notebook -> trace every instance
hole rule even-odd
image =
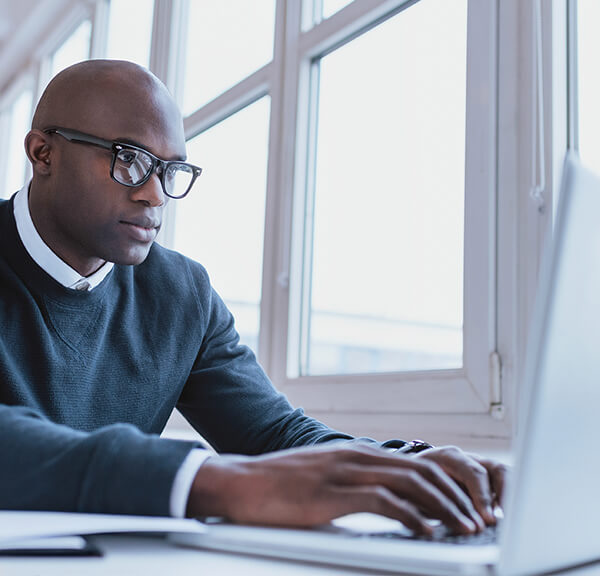
[[[496,544],[477,544],[422,541],[403,538],[403,528],[398,522],[372,515],[353,515],[323,528],[308,530],[240,526],[221,523],[207,524],[205,532],[198,534],[175,535],[174,540],[183,545],[394,572],[443,575],[460,574],[525,575],[564,569],[600,560],[597,520],[600,516],[600,459],[597,454],[600,441],[600,275],[600,178],[586,169],[571,152],[565,161],[559,206],[553,240],[543,265],[520,394],[526,400],[520,416],[514,468],[503,519]]]

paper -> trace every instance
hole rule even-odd
[[[21,551],[25,552],[29,551],[46,550],[50,551],[55,550],[84,550],[87,545],[87,541],[82,536],[64,536],[62,537],[50,537],[22,540],[16,540],[0,543],[0,553],[8,551]]]
[[[202,533],[206,530],[201,523],[195,520],[157,517],[93,514],[65,513],[56,512],[0,511],[0,546],[14,541],[37,538],[94,534],[135,532],[140,533]]]
[[[85,537],[81,536],[63,536],[61,537],[48,537],[25,540],[14,540],[10,542],[0,543],[0,558],[8,556],[31,556],[38,557],[42,556],[46,557],[57,556],[102,556],[101,550],[87,541]]]

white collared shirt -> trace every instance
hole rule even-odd
[[[106,261],[96,272],[86,277],[82,276],[53,252],[40,236],[32,220],[28,202],[29,183],[16,194],[14,201],[14,215],[18,232],[24,246],[31,257],[44,271],[61,284],[70,289],[91,291],[100,284],[113,269],[114,264]],[[178,470],[173,483],[170,496],[170,510],[171,516],[184,518],[188,499],[192,484],[197,472],[206,459],[213,454],[208,450],[194,449],[188,455]]]

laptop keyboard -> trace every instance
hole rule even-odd
[[[434,533],[430,536],[420,536],[408,535],[399,531],[381,532],[375,532],[364,535],[367,537],[381,539],[394,539],[426,541],[430,541],[440,543],[446,543],[455,545],[459,544],[478,545],[487,545],[497,543],[498,526],[488,526],[480,533],[464,535],[457,535],[449,534],[447,530],[444,526],[440,525],[434,527]]]

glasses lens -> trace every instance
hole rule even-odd
[[[148,174],[152,170],[153,164],[152,158],[143,152],[135,149],[123,148],[117,152],[115,160],[113,174],[115,179],[121,183],[130,186],[134,186],[142,181]]]
[[[193,168],[186,164],[170,163],[164,173],[164,184],[167,195],[176,198],[180,198],[186,195],[192,183],[194,175]]]

